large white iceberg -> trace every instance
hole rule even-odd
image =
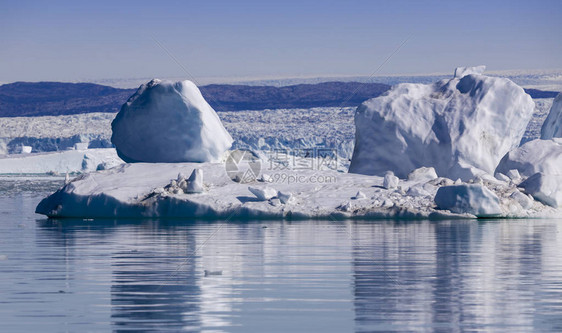
[[[468,180],[481,173],[492,174],[501,158],[509,151],[518,146],[534,110],[534,104],[530,96],[520,87],[508,79],[479,75],[483,67],[457,69],[455,78],[448,80],[442,80],[432,84],[399,84],[383,95],[365,102],[358,107],[355,116],[356,136],[354,152],[349,172],[371,175],[384,175],[386,171],[391,170],[400,178],[404,178],[413,170],[420,167],[434,167],[439,176],[447,178]]]
[[[511,151],[504,156],[496,169],[496,173],[506,174],[511,170],[517,170],[524,177],[529,177],[539,172],[550,175],[558,175],[562,176],[562,138],[556,138],[549,140],[541,140],[539,139],[530,141]]]
[[[215,161],[221,158],[223,153],[230,148],[233,140],[222,124],[217,114],[205,100],[194,83],[188,80],[176,82],[164,81],[156,79],[142,85],[137,91],[123,106],[112,123],[112,136],[111,140],[115,146],[120,157],[127,162],[198,162]]]
[[[557,137],[562,137],[562,93],[558,94],[553,103],[549,113],[542,126],[541,131],[541,139],[549,139]]]

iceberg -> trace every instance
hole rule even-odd
[[[433,167],[439,176],[454,179],[460,178],[466,181],[486,173],[493,174],[500,160],[505,154],[519,145],[534,110],[534,103],[530,96],[520,87],[508,79],[481,75],[482,67],[474,68],[458,68],[453,79],[439,81],[432,84],[399,84],[381,96],[362,103],[357,109],[355,115],[356,138],[354,150],[349,172],[370,175],[384,175],[387,170],[393,171],[399,178],[406,178],[410,172],[421,167]]]
[[[163,81],[155,79],[145,84],[141,85],[135,94],[124,104],[112,123],[112,134],[111,141],[115,146],[120,157],[127,162],[207,162],[219,160],[225,151],[231,147],[233,140],[222,124],[217,114],[205,100],[196,85],[187,80],[177,82]]]
[[[558,137],[562,137],[562,94],[561,92],[554,100],[551,108],[549,113],[542,126],[541,131],[541,139],[549,139]]]

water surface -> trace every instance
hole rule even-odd
[[[400,221],[328,221],[212,222],[181,220],[49,220],[32,212],[44,193],[22,192],[0,197],[0,330],[8,332],[25,331],[83,331],[134,330],[267,332],[428,331],[489,330],[504,331],[562,331],[562,220]]]

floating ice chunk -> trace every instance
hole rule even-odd
[[[277,191],[269,187],[260,187],[260,188],[248,186],[248,190],[251,192],[256,196],[259,201],[266,201],[277,196]]]
[[[485,173],[493,174],[500,160],[505,154],[519,145],[535,107],[533,100],[523,89],[508,79],[478,75],[467,75],[463,77],[439,81],[433,84],[398,84],[386,93],[363,103],[358,107],[355,114],[356,140],[349,172],[382,176],[388,170],[392,170],[399,178],[404,178],[415,169],[421,167],[434,167],[438,175],[453,179],[460,178],[465,181]]]
[[[518,185],[523,188],[525,192],[533,196],[537,200],[545,204],[556,208],[562,206],[562,175],[548,175],[539,172],[533,175]]]
[[[393,172],[390,171],[385,174],[383,181],[383,187],[387,189],[393,189],[397,187],[399,182],[399,178],[394,175]]]
[[[541,139],[549,139],[557,137],[562,137],[562,93],[559,93],[553,102],[552,106],[549,113],[542,126],[541,131]]]
[[[438,178],[437,174],[434,168],[432,167],[421,167],[414,170],[409,174],[408,175],[408,180],[411,181],[418,181],[416,182],[429,181]]]
[[[216,161],[220,159],[225,151],[231,147],[233,140],[222,124],[217,114],[205,100],[196,86],[189,80],[176,82],[162,81],[156,79],[142,85],[132,97],[124,104],[112,123],[112,142],[115,146],[120,157],[127,162],[195,162]]]
[[[32,147],[30,146],[22,146],[21,149],[21,153],[24,154],[30,154],[32,151]]]
[[[277,196],[281,202],[281,203],[286,204],[291,203],[293,199],[293,196],[291,192],[283,192],[279,191],[278,193],[277,191]]]
[[[203,173],[202,169],[197,168],[195,169],[194,169],[187,181],[187,186],[185,192],[186,193],[201,193],[204,191],[203,182]]]
[[[475,74],[477,75],[481,75],[485,71],[486,67],[485,65],[479,65],[481,66],[465,67],[457,67],[455,70],[454,74],[454,78],[461,78],[467,75]]]
[[[510,196],[510,198],[514,200],[520,204],[523,209],[528,209],[532,207],[533,203],[533,199],[522,193],[519,190],[515,190]]]
[[[499,198],[491,191],[483,185],[473,184],[465,184],[463,185],[455,185],[442,187],[438,189],[435,198],[435,202],[439,209],[448,210],[452,212],[461,214],[466,213],[474,215],[478,217],[485,217],[498,215],[502,213],[500,205]]]
[[[555,138],[548,140],[532,140],[511,151],[504,156],[496,169],[496,172],[506,173],[510,170],[517,169],[521,176],[529,177],[539,172],[554,175],[562,175],[562,138]]]

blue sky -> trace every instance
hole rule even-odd
[[[519,69],[547,69],[562,68],[562,1],[294,1],[271,2],[259,1],[14,1],[0,0],[0,82],[50,80],[96,80],[106,78],[171,77],[185,76],[181,68],[158,45],[153,38],[163,44],[194,77],[278,77],[326,75],[370,75],[403,41],[408,40],[381,70],[379,74],[403,74],[451,72],[455,66],[486,64],[490,70]]]

